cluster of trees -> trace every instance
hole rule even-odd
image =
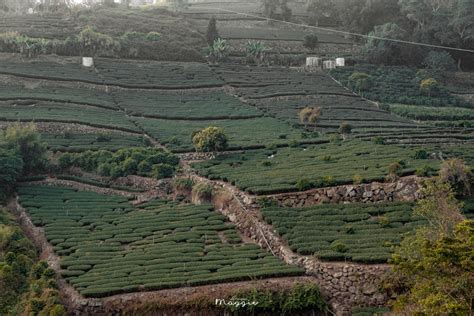
[[[18,225],[7,211],[0,209],[0,314],[5,315],[50,315],[59,316],[66,315],[66,311],[59,301],[59,294],[57,285],[55,281],[55,274],[54,270],[48,267],[47,263],[43,261],[37,262],[38,259],[36,249]]]
[[[474,267],[473,263],[474,235],[474,221],[466,219],[460,210],[461,204],[456,197],[464,197],[471,194],[470,190],[472,183],[472,174],[463,162],[457,159],[452,159],[443,164],[439,176],[425,181],[421,190],[423,198],[416,205],[414,212],[427,220],[428,225],[418,230],[404,239],[393,255],[391,262],[394,266],[393,274],[387,279],[386,288],[395,293],[398,297],[394,303],[395,311],[402,314],[431,315],[472,315],[473,311],[474,289]]]
[[[197,152],[215,152],[224,150],[228,148],[228,138],[224,130],[218,127],[211,126],[201,130],[193,132],[191,136],[193,144]]]
[[[9,32],[0,34],[0,51],[7,52],[20,53],[29,58],[33,58],[42,54],[73,55],[81,54],[84,56],[104,56],[111,57],[115,56],[132,57],[143,57],[141,54],[148,49],[155,49],[161,37],[160,33],[154,32],[145,33],[139,32],[127,32],[116,38],[109,35],[98,32],[94,27],[87,26],[76,36],[67,37],[65,40],[37,38],[33,38],[14,32]],[[150,56],[154,53],[146,53]]]
[[[40,172],[46,169],[48,165],[48,160],[46,154],[46,146],[40,140],[39,134],[37,133],[36,128],[33,124],[24,126],[17,124],[7,128],[4,132],[0,134],[0,201],[5,200],[11,192],[18,178],[25,175],[30,175],[34,173]]]
[[[176,156],[161,149],[151,148],[125,148],[114,152],[105,150],[93,151],[86,151],[82,153],[66,153],[60,156],[58,161],[60,169],[66,169],[72,167],[78,167],[91,172],[97,172],[104,176],[109,176],[113,178],[121,177],[131,175],[138,175],[151,176],[158,179],[167,178],[173,176],[179,164],[179,158]]]
[[[468,49],[474,49],[474,2],[470,0],[427,0],[421,1],[401,0],[307,0],[307,11],[310,17],[308,23],[318,25],[323,21],[332,20],[343,26],[347,30],[351,32],[372,35],[367,41],[366,50],[367,56],[371,62],[380,62],[392,64],[406,64],[421,65],[428,52],[424,47],[381,40],[373,37],[381,37]],[[290,16],[280,17],[274,15],[277,10],[285,11],[291,1],[271,0],[261,0],[264,14],[269,17],[287,20],[291,17],[291,10],[287,11]],[[470,55],[466,52],[450,51],[451,56],[456,60],[458,68],[462,67],[464,62],[468,60]],[[474,67],[474,63],[471,58],[467,67]],[[364,38],[355,38],[360,41]]]
[[[83,0],[80,4],[73,0],[0,0],[0,11],[17,14],[21,14],[28,13],[31,9],[34,12],[64,12],[76,7],[91,7],[95,5],[102,5],[111,7],[116,5],[114,0]],[[121,0],[120,5],[123,7],[128,8],[130,4],[130,0]]]

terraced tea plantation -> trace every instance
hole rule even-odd
[[[132,88],[178,89],[185,88],[219,87],[223,84],[213,73],[207,64],[197,63],[175,63],[146,61],[146,62],[120,60],[120,63],[104,58],[95,59],[95,69],[82,67],[79,58],[59,58],[58,62],[34,60],[27,62],[16,60],[0,63],[0,74],[14,75],[29,78],[65,81],[73,81],[97,84],[104,84]]]
[[[147,142],[144,137],[136,134],[129,134],[113,132],[101,133],[76,133],[66,132],[61,134],[49,133],[41,133],[41,140],[47,143],[49,150],[56,151],[79,152],[89,150],[108,150],[115,151],[124,147],[141,147],[147,145]]]
[[[229,139],[229,149],[256,148],[263,148],[269,144],[287,145],[292,141],[309,141],[320,142],[320,139],[307,139],[302,133],[303,131],[292,127],[285,122],[280,121],[271,117],[260,117],[251,119],[188,121],[189,120],[174,120],[148,119],[134,118],[135,122],[146,130],[151,135],[169,148],[174,151],[193,151],[191,139],[192,132],[210,126],[223,127]]]
[[[9,76],[4,79],[15,82],[0,86],[0,100],[4,101],[17,100],[29,100],[64,103],[72,103],[96,106],[114,110],[118,109],[110,95],[105,90],[105,88],[97,87],[93,88],[89,87],[82,87],[76,84],[74,87],[70,87],[63,85],[48,84],[43,81],[32,81],[21,84],[19,80],[13,76]]]
[[[463,127],[474,128],[474,106],[471,108],[447,107],[432,107],[397,104],[390,105],[391,112],[400,116],[415,120],[424,121],[432,125],[441,126]]]
[[[106,196],[95,193],[59,187],[25,186],[19,188],[22,206],[26,208],[36,226],[43,227],[48,240],[53,244],[55,252],[61,257],[62,276],[82,294],[88,297],[101,297],[121,293],[161,289],[183,286],[235,281],[276,276],[297,275],[303,273],[300,268],[285,265],[278,259],[255,245],[243,243],[232,225],[226,222],[225,218],[212,210],[210,206],[179,205],[173,202],[156,201],[134,208],[125,197],[113,196]]]
[[[388,145],[380,145],[366,141],[351,140],[351,141],[308,146],[304,148],[281,148],[273,150],[260,150],[250,151],[240,154],[221,156],[211,161],[199,163],[193,165],[201,174],[212,179],[222,179],[233,183],[241,189],[257,194],[267,194],[297,190],[297,181],[304,179],[313,182],[315,187],[321,187],[342,184],[352,183],[355,175],[359,176],[367,182],[376,181],[383,181],[389,170],[389,165],[400,161],[402,168],[399,174],[413,174],[418,168],[429,167],[437,168],[440,162],[434,159],[415,159],[416,148]]]
[[[405,67],[395,67],[371,65],[359,65],[354,67],[344,67],[331,70],[330,74],[343,84],[349,87],[349,77],[355,72],[361,72],[372,76],[372,84],[369,90],[363,91],[358,91],[365,97],[372,100],[389,103],[397,103],[431,106],[455,106],[472,107],[472,105],[453,95],[446,88],[441,86],[438,93],[428,96],[424,94],[420,91],[420,78],[417,78],[417,69]]]
[[[264,67],[228,64],[213,67],[214,71],[222,77],[225,83],[237,89],[239,95],[249,99],[260,99],[265,98],[298,95],[331,94],[337,94],[353,96],[353,94],[342,88],[336,83],[323,74],[300,72],[283,67]]]
[[[377,127],[382,131],[388,131],[396,129],[399,131],[414,129],[423,129],[424,127],[410,120],[399,117],[379,108],[375,105],[357,96],[335,95],[329,95],[320,94],[312,96],[302,97],[297,96],[293,97],[274,98],[257,100],[254,101],[257,107],[271,115],[295,124],[303,125],[302,127],[323,132],[335,132],[343,122],[352,125],[352,133],[358,134]],[[316,123],[309,123],[301,124],[298,113],[305,107],[319,107],[321,110],[321,114]]]
[[[52,122],[75,123],[98,127],[134,132],[140,132],[140,129],[122,113],[112,110],[91,106],[75,104],[69,104],[41,101],[27,101],[8,101],[0,102],[0,119],[8,121],[24,121],[28,122],[33,121]]]
[[[314,255],[322,260],[335,261],[352,261],[366,263],[385,263],[390,257],[394,246],[398,245],[406,233],[412,232],[418,227],[427,223],[424,219],[415,216],[412,211],[413,203],[398,203],[358,204],[326,204],[303,208],[270,207],[262,209],[262,214],[265,220],[275,228],[277,233],[287,241],[292,250],[305,255]],[[465,216],[471,220],[474,216],[474,200],[465,200],[462,209]]]
[[[342,261],[349,260],[359,262],[371,263],[386,262],[391,255],[392,247],[399,244],[404,234],[412,231],[417,227],[423,224],[424,220],[415,217],[412,213],[412,204],[406,203],[391,203],[370,205],[364,204],[342,204],[320,205],[306,208],[294,209],[289,209],[277,207],[266,208],[262,210],[264,219],[275,227],[277,232],[287,241],[292,250],[305,255],[314,255],[323,260]]]
[[[256,108],[252,106],[244,104],[234,97],[225,93],[221,90],[209,91],[204,90],[178,91],[160,91],[128,90],[117,90],[112,94],[118,105],[131,115],[165,119],[198,120],[225,119],[238,119],[251,118],[263,116],[263,113]]]

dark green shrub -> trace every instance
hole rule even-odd
[[[318,34],[308,34],[304,36],[303,46],[306,48],[312,51],[318,47],[319,45],[319,39],[317,35]]]
[[[99,142],[110,142],[112,138],[111,137],[110,135],[104,134],[99,134],[96,139],[98,143]]]
[[[384,145],[385,143],[385,139],[383,137],[379,136],[375,137],[374,137],[372,141],[376,144],[380,145]]]
[[[342,253],[347,252],[348,250],[347,246],[341,241],[337,240],[331,244],[331,249],[332,249],[337,252]]]
[[[268,167],[272,166],[272,162],[267,160],[268,161],[263,161],[261,164],[263,165],[261,166]]]
[[[416,159],[427,159],[429,155],[428,154],[426,150],[417,150],[415,153],[413,158]]]
[[[292,139],[294,140],[292,140],[288,143],[289,147],[291,147],[296,148],[294,147],[299,147],[300,145],[299,141]]]
[[[436,175],[436,169],[432,168],[434,167],[427,166],[426,166],[416,169],[415,174],[419,177],[431,177]]]
[[[305,191],[310,189],[314,186],[313,185],[308,179],[304,178],[299,180],[298,180],[296,184],[296,189],[297,187],[298,191]]]
[[[34,298],[30,300],[29,306],[29,310],[35,315],[36,315],[41,311],[42,311],[46,304],[44,301],[38,298]]]
[[[348,83],[350,88],[357,91],[365,91],[369,90],[372,86],[373,84],[373,80],[372,76],[371,76],[366,73],[358,72],[354,72],[348,79]]]
[[[169,178],[170,177],[174,174],[175,168],[175,167],[168,164],[160,163],[161,164],[154,165],[152,169],[152,176],[157,179]]]
[[[379,223],[381,227],[385,228],[390,226],[390,220],[389,218],[385,216],[382,216],[378,218],[378,223]]]

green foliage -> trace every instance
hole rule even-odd
[[[429,79],[425,79],[420,82],[420,91],[425,94],[429,96],[431,96],[436,95],[439,91],[439,83],[433,78],[427,78]]]
[[[429,156],[426,150],[422,149],[416,151],[413,158],[416,159],[428,159]]]
[[[415,146],[405,147],[394,145],[381,145],[366,141],[353,139],[345,142],[326,143],[318,145],[309,145],[304,148],[281,147],[271,160],[272,164],[271,169],[262,165],[262,161],[268,161],[270,153],[266,150],[251,150],[238,154],[230,154],[218,157],[210,161],[192,163],[201,175],[211,178],[232,182],[241,189],[260,195],[296,191],[296,182],[302,178],[307,178],[313,181],[316,188],[326,184],[322,177],[331,175],[332,179],[329,185],[353,184],[353,174],[359,174],[366,182],[383,181],[388,172],[389,164],[403,160],[407,163],[402,166],[401,175],[407,175],[414,174],[416,169],[426,166],[430,166],[438,171],[440,164],[439,160],[434,159],[424,160],[414,159],[415,152],[420,148]],[[447,157],[456,156],[460,151],[456,148],[454,152],[446,148],[444,152]],[[326,157],[332,157],[329,162]]]
[[[18,151],[22,157],[23,163],[23,170],[24,174],[29,174],[33,172],[39,172],[43,170],[47,167],[48,163],[45,144],[41,142],[39,133],[38,133],[34,124],[30,124],[24,127],[19,124],[16,124],[11,126],[7,127],[2,137],[0,135],[0,142],[2,138],[7,146],[5,147]]]
[[[348,79],[349,87],[357,91],[365,91],[369,90],[372,86],[373,82],[373,78],[369,75],[365,73],[359,72],[353,72]]]
[[[307,311],[319,313],[323,313],[329,308],[323,297],[319,289],[315,284],[307,284],[295,284],[292,288],[281,291],[269,289],[254,289],[246,291],[241,291],[232,297],[229,301],[257,302],[257,304],[249,304],[243,307],[239,306],[226,306],[230,311],[234,312],[254,314],[267,313],[269,312],[289,314],[300,313]]]
[[[80,45],[83,56],[87,56],[94,57],[98,55],[108,55],[108,56],[116,54],[120,49],[120,43],[112,38],[111,36],[97,32],[94,28],[89,26],[85,28],[81,31],[77,37]]]
[[[289,7],[288,4],[289,0],[260,0],[261,3],[263,7],[263,14],[267,17],[274,19],[278,19],[286,21],[290,21],[292,16],[292,11]]]
[[[348,250],[347,246],[341,241],[337,240],[331,244],[331,248],[335,251],[341,253],[347,252]]]
[[[218,127],[214,127],[210,126],[194,133],[193,133],[192,137],[192,141],[195,148],[197,152],[214,152],[224,150],[228,147],[228,139],[223,129]]]
[[[255,63],[260,63],[264,61],[265,57],[265,53],[267,49],[265,45],[261,42],[259,41],[249,40],[246,44],[245,49],[247,60],[248,62]]]
[[[23,172],[23,160],[21,156],[17,150],[7,149],[0,147],[0,202],[3,202],[10,193],[14,185]]]
[[[47,280],[54,276],[54,270],[48,267],[47,263],[42,261],[34,264],[37,259],[36,249],[13,218],[8,212],[0,208],[0,313],[7,315],[14,313],[28,314],[28,312],[47,313],[52,304],[56,304],[56,309],[62,306],[57,304],[59,294],[50,292],[52,283]]]
[[[441,107],[454,106],[471,107],[468,102],[464,101],[456,96],[451,94],[447,88],[439,84],[437,93],[429,95],[420,90],[420,85],[421,81],[432,78],[435,75],[425,70],[418,70],[417,68],[404,66],[382,66],[366,64],[359,64],[352,67],[339,67],[330,71],[331,75],[343,84],[354,91],[359,93],[365,98],[383,103],[388,103],[392,107],[394,103],[422,106],[436,106]],[[355,72],[362,72],[367,74],[372,77],[372,84],[369,90],[359,91],[351,85],[349,78]]]
[[[363,176],[359,174],[355,174],[353,177],[353,184],[357,185],[363,183],[364,181],[364,180]]]
[[[229,53],[230,47],[226,40],[220,39],[222,38],[218,38],[208,47],[207,52],[207,57],[210,61],[215,62],[224,60],[228,57]]]
[[[399,43],[390,41],[385,41],[378,38],[388,38],[398,40],[404,40],[407,36],[406,32],[395,23],[389,23],[375,26],[373,31],[368,34],[368,40],[364,50],[370,63],[391,64],[406,64],[406,60],[403,59],[406,57],[405,46]]]
[[[303,46],[311,51],[315,50],[319,45],[319,39],[317,34],[309,34],[304,36]]]
[[[437,171],[433,168],[429,166],[424,166],[417,169],[416,168],[415,174],[420,177],[431,177],[435,175]]]
[[[435,229],[419,229],[415,234],[405,238],[393,256],[391,262],[394,266],[394,272],[388,282],[388,287],[395,291],[399,294],[394,306],[396,312],[415,314],[425,314],[468,315],[472,313],[472,304],[474,289],[474,271],[472,263],[472,249],[474,249],[474,221],[466,220],[456,224],[453,231],[447,235]]]
[[[85,297],[103,297],[115,294],[218,283],[249,280],[257,278],[298,275],[304,272],[300,268],[289,266],[256,245],[243,244],[233,225],[227,222],[225,217],[214,211],[210,205],[200,205],[182,204],[169,201],[155,200],[142,204],[138,207],[131,204],[129,199],[121,196],[105,195],[62,187],[46,186],[21,186],[19,190],[21,204],[26,208],[35,225],[43,228],[46,236],[61,259],[61,275]],[[226,241],[221,240],[221,236],[225,236]],[[47,269],[42,274],[44,279]]]
[[[455,60],[453,58],[448,52],[444,51],[436,52],[438,51],[430,51],[424,60],[424,65],[430,73],[437,74],[443,76],[447,72],[452,72],[457,69]]]
[[[175,171],[175,166],[170,165],[165,163],[158,163],[160,164],[155,164],[152,168],[152,176],[157,179],[169,178],[172,177]]]
[[[299,179],[296,184],[296,187],[298,191],[305,191],[310,189],[313,188],[313,184],[306,178],[302,178],[304,179]]]
[[[172,176],[179,163],[179,158],[172,154],[156,148],[150,148],[137,147],[135,148],[123,148],[115,152],[105,150],[91,151],[86,151],[82,153],[64,153],[59,157],[58,161],[60,169],[65,169],[71,167],[79,167],[87,171],[97,172],[105,176],[110,176],[114,178],[130,175],[151,175],[159,179]]]
[[[385,228],[390,226],[390,220],[389,218],[385,216],[382,216],[378,218],[378,223],[379,223],[381,227]]]
[[[374,263],[386,262],[391,255],[392,249],[386,245],[398,245],[402,239],[404,234],[425,223],[420,217],[413,214],[411,203],[391,203],[361,204],[357,203],[341,204],[325,204],[302,208],[270,206],[261,210],[264,219],[267,223],[271,224],[281,237],[285,239],[292,250],[303,255],[316,255],[320,260],[337,261],[345,261],[349,260],[357,262]],[[380,222],[380,218],[386,218]]]
[[[372,141],[373,141],[374,144],[380,145],[384,145],[385,143],[385,139],[381,136],[376,136],[378,137],[374,137]]]

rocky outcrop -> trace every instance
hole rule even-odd
[[[412,176],[400,178],[397,182],[383,183],[376,182],[368,184],[348,185],[315,189],[303,192],[269,195],[268,198],[275,200],[280,206],[291,207],[299,207],[310,206],[323,203],[360,202],[366,203],[373,202],[410,201],[416,200],[419,196],[418,191],[420,187],[420,178]]]

